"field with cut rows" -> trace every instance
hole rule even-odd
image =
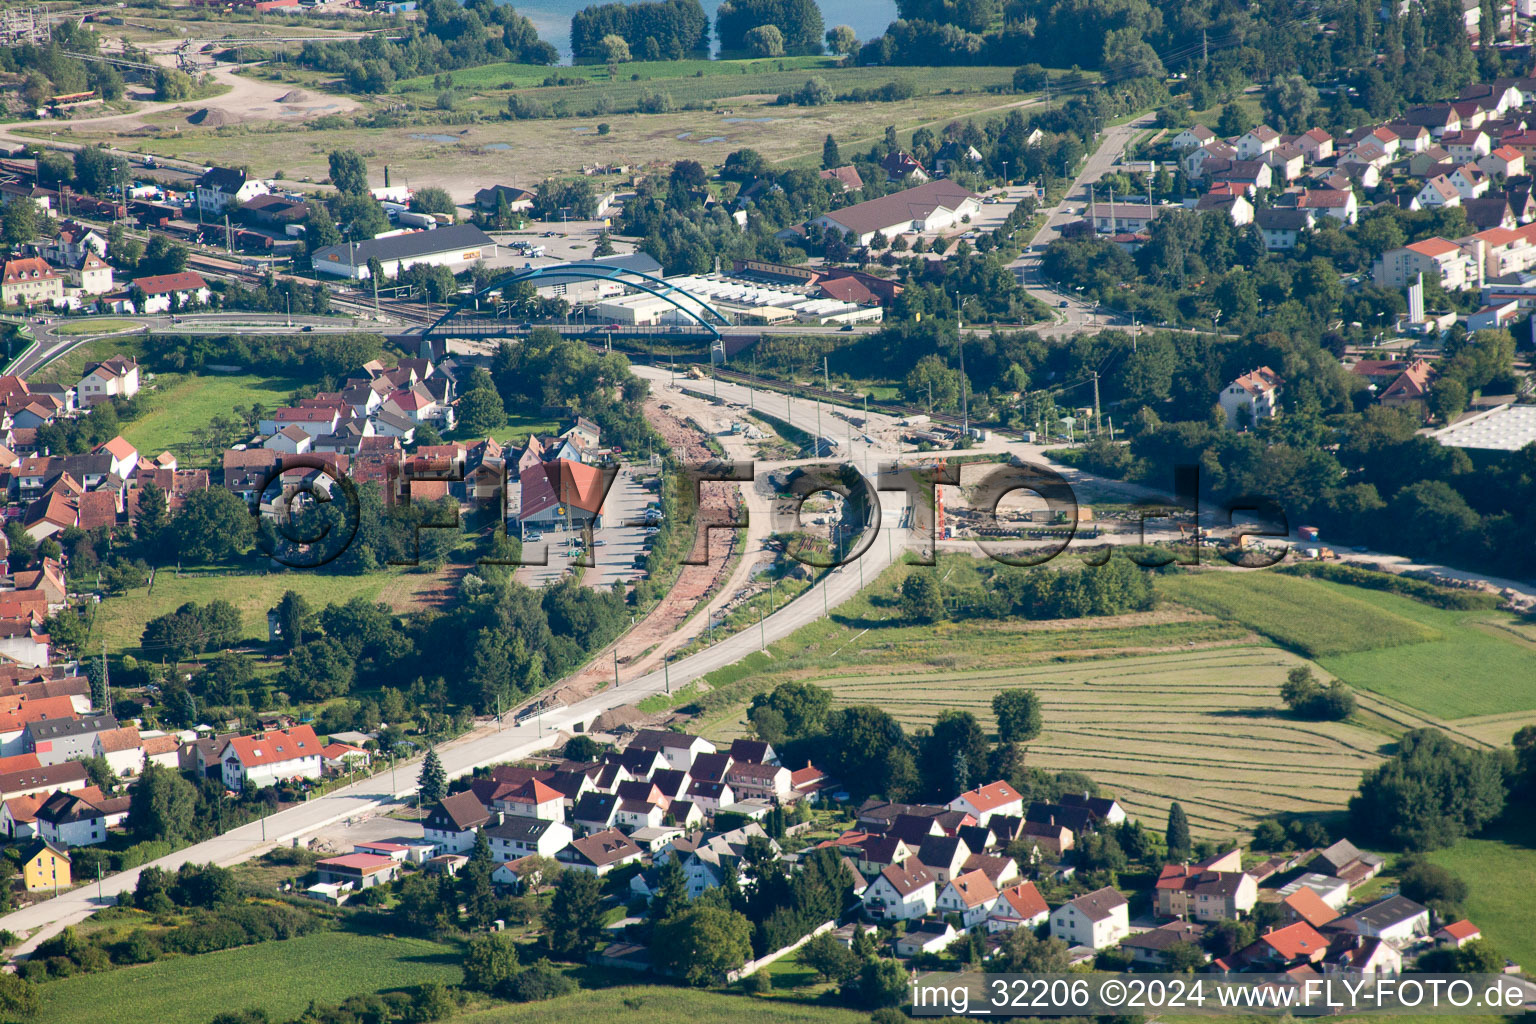
[[[1041,696],[1047,725],[1041,736],[1027,746],[1029,763],[1048,770],[1084,771],[1145,821],[1162,822],[1172,799],[1182,802],[1198,834],[1228,836],[1249,829],[1258,817],[1279,812],[1325,812],[1339,809],[1356,789],[1362,772],[1380,760],[1384,736],[1352,724],[1298,722],[1282,715],[1277,689],[1298,658],[1272,647],[1238,644],[1192,648],[1169,653],[986,670],[891,676],[878,673],[822,677],[815,682],[832,690],[840,704],[875,704],[889,710],[911,729],[931,723],[946,707],[972,711],[989,731],[995,727],[990,704],[993,694],[1009,687],[1027,687]]]

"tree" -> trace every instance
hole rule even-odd
[[[338,150],[330,153],[328,159],[331,184],[344,194],[357,194],[366,193],[368,189],[366,162],[360,154],[351,150]]]
[[[1059,938],[1039,938],[1030,929],[1018,928],[1009,932],[998,949],[996,964],[989,969],[1001,972],[1018,973],[1058,974],[1067,972],[1069,968],[1068,946]]]
[[[945,611],[939,586],[932,573],[919,570],[908,573],[901,585],[901,605],[904,617],[910,622],[927,623],[938,621],[944,617]]]
[[[632,58],[630,48],[627,41],[621,36],[616,34],[610,34],[603,37],[600,43],[603,60],[610,64],[618,64],[630,62]]]
[[[254,519],[244,500],[232,492],[221,487],[195,491],[187,496],[181,510],[171,522],[181,557],[189,562],[218,562],[243,554],[250,546],[254,533]]]
[[[440,187],[428,186],[416,190],[411,196],[410,207],[413,211],[431,214],[457,215],[457,207],[448,192]]]
[[[856,52],[858,48],[858,39],[854,29],[847,25],[837,25],[827,31],[826,38],[827,47],[834,55],[847,56]]]
[[[1043,717],[1041,703],[1037,695],[1031,691],[1020,689],[1008,689],[996,694],[992,701],[992,709],[997,720],[999,740],[1004,743],[1026,743],[1038,736],[1043,726]]]
[[[1281,688],[1281,699],[1301,717],[1313,720],[1344,720],[1355,711],[1355,700],[1349,688],[1339,680],[1335,680],[1326,687],[1321,686],[1308,666],[1299,666],[1291,670]]]
[[[660,922],[654,930],[651,945],[653,963],[663,971],[669,971],[694,986],[706,986],[727,972],[741,966],[752,954],[752,925],[744,915],[734,910],[701,904],[692,906],[666,921]]]
[[[1175,801],[1170,805],[1166,835],[1166,843],[1169,861],[1182,861],[1188,858],[1192,849],[1191,835],[1187,815],[1179,802]]]
[[[1272,125],[1279,131],[1297,133],[1305,130],[1312,125],[1312,116],[1318,104],[1318,92],[1302,75],[1294,74],[1276,78],[1264,95],[1263,105]]]
[[[859,960],[850,948],[845,946],[829,933],[823,933],[811,939],[803,946],[799,955],[801,962],[812,968],[823,981],[841,983],[849,979],[859,968]]]
[[[36,236],[38,229],[38,220],[37,207],[32,200],[22,198],[5,205],[0,220],[0,240],[9,248],[18,248],[32,241]]]
[[[139,269],[151,274],[171,274],[184,272],[189,251],[188,247],[166,236],[157,234],[151,237],[140,264]]]
[[[1164,961],[1169,971],[1180,973],[1191,973],[1200,969],[1207,963],[1207,957],[1200,947],[1188,941],[1177,941],[1167,948],[1164,953]]]
[[[8,1022],[26,1022],[35,1019],[39,1012],[40,1006],[35,987],[18,974],[0,973],[0,1018]]]
[[[686,875],[682,867],[680,857],[672,856],[667,859],[659,871],[656,890],[648,905],[647,914],[652,922],[666,921],[685,909],[689,902]]]
[[[777,26],[769,24],[758,26],[749,30],[744,37],[745,48],[751,56],[761,58],[783,57],[785,50],[785,43],[783,34]]]
[[[1213,957],[1226,957],[1250,945],[1256,940],[1258,929],[1253,921],[1224,919],[1210,924],[1202,937],[1203,946]]]
[[[1503,972],[1507,958],[1484,940],[1479,939],[1468,943],[1460,948],[1444,947],[1431,950],[1421,955],[1414,963],[1411,969],[1416,973],[1459,974],[1498,974]]]
[[[839,147],[833,136],[829,133],[824,141],[822,157],[822,165],[824,169],[832,169],[843,165]]]
[[[137,512],[134,522],[135,536],[144,546],[147,553],[153,553],[158,550],[162,536],[170,522],[170,517],[167,498],[163,489],[150,479],[140,488]]]
[[[475,927],[486,927],[496,918],[497,906],[495,888],[491,877],[496,865],[490,849],[489,839],[484,829],[476,830],[475,842],[468,861],[459,875],[459,897],[466,920]]]
[[[460,398],[459,403],[460,428],[468,434],[476,436],[488,435],[493,431],[505,428],[507,424],[507,414],[500,396],[487,380],[486,386],[474,388]]]
[[[1476,751],[1455,742],[1439,730],[1425,728],[1407,732],[1398,739],[1398,752],[1394,757],[1365,774],[1358,793],[1349,803],[1352,824],[1364,835],[1379,842],[1414,850],[1426,850],[1446,846],[1465,836],[1476,834],[1503,811],[1506,798],[1502,756],[1496,752]]]
[[[197,791],[181,774],[147,759],[139,779],[132,789],[127,828],[136,841],[164,841],[174,844],[192,837],[194,833],[197,804]]]
[[[552,954],[563,960],[581,962],[594,949],[603,934],[601,882],[594,874],[581,871],[565,871],[560,877],[544,921],[547,941]]]
[[[1244,105],[1234,100],[1223,107],[1218,119],[1216,130],[1218,134],[1229,137],[1242,135],[1254,126],[1252,118]]]
[[[447,774],[434,747],[428,750],[418,777],[420,800],[422,804],[435,803],[443,799],[447,794]]]
[[[192,78],[184,72],[169,68],[161,68],[154,71],[154,99],[163,102],[173,102],[190,98],[196,86]]]
[[[1468,401],[1468,393],[1465,384],[1455,377],[1448,377],[1435,382],[1430,395],[1430,407],[1435,416],[1443,423],[1450,423],[1465,411]]]
[[[1459,877],[1444,867],[1426,861],[1414,859],[1402,874],[1399,887],[1401,895],[1429,907],[1441,921],[1454,918],[1470,892],[1467,884]]]
[[[314,612],[306,598],[291,590],[286,590],[275,609],[274,608],[280,644],[290,650],[294,649],[304,643],[317,628]]]
[[[805,736],[821,729],[831,708],[831,692],[808,682],[793,681],[780,684],[771,693],[754,696],[747,716],[756,724],[762,711],[773,711],[781,717],[785,736],[792,739]]]
[[[602,752],[602,746],[588,735],[578,734],[568,741],[562,751],[563,758],[571,761],[588,762],[596,761]]]
[[[869,1009],[899,1006],[908,995],[908,973],[898,961],[887,959],[874,959],[862,963],[857,978],[844,990],[857,1004]]]
[[[465,987],[479,991],[490,992],[517,973],[520,968],[516,944],[508,932],[492,932],[473,937],[468,944],[463,962],[464,982]]]

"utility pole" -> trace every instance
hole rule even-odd
[[[830,385],[828,357],[824,355],[824,385],[826,390],[830,391]]]
[[[1094,407],[1095,425],[1096,436],[1102,428],[1102,422],[1100,408],[1099,383],[1099,376],[1096,370],[1093,374]]]
[[[615,646],[613,653],[614,667],[615,685],[616,689],[620,685],[619,670],[619,660],[617,648]]]
[[[670,681],[669,670],[670,656],[665,653],[663,657],[664,673],[664,681],[666,694],[670,694]]]
[[[110,680],[105,649],[105,639],[103,636],[102,645],[101,662],[104,686],[104,692],[106,700],[107,709],[96,709],[99,713],[111,708],[110,687]]]
[[[759,606],[760,632],[760,648],[766,651],[765,621],[763,611]]]
[[[958,290],[956,294],[957,326],[957,342],[961,376],[962,420],[964,436],[969,437],[968,414],[968,379],[965,372],[963,349],[963,327],[961,314],[963,308],[960,295]]]

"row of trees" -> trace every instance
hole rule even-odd
[[[652,0],[635,4],[607,3],[581,9],[571,20],[571,44],[573,57],[578,61],[605,61],[612,58],[608,41],[612,37],[623,41],[627,52],[635,59],[651,61],[706,54],[709,46],[709,24],[699,0]]]

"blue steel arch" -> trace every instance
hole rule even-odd
[[[679,301],[673,293],[685,295],[693,303],[718,319],[721,324],[729,326],[730,321],[710,304],[654,275],[628,268],[573,265],[554,265],[545,267],[526,269],[506,275],[491,282],[471,295],[468,300],[450,310],[428,327],[424,333],[431,334],[458,314],[469,308],[468,304],[506,285],[548,277],[574,277],[591,280],[614,280],[662,299],[697,322],[717,339],[721,337],[719,329],[693,309]]]

